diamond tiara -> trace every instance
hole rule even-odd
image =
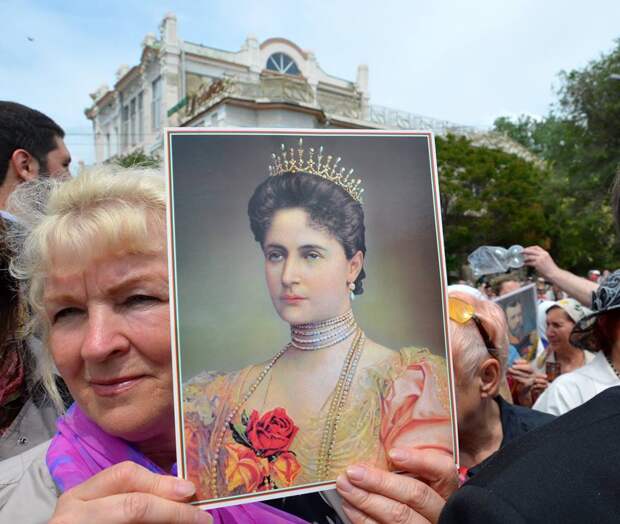
[[[323,146],[320,146],[315,160],[315,149],[310,147],[306,158],[302,137],[297,148],[291,147],[287,150],[284,144],[281,145],[281,154],[272,153],[272,162],[269,166],[269,176],[277,176],[288,173],[292,174],[299,173],[318,176],[336,184],[344,189],[353,199],[361,204],[364,190],[360,185],[362,180],[351,177],[354,169],[345,174],[346,169],[338,166],[342,158],[338,157],[332,165],[333,156],[329,154],[326,158],[323,154]]]

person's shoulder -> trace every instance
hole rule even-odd
[[[211,424],[229,403],[230,399],[236,397],[243,386],[249,382],[257,373],[258,366],[253,365],[234,372],[208,371],[203,371],[186,382],[183,386],[183,411],[187,421],[195,414],[200,419],[202,424]]]
[[[15,455],[0,462],[0,487],[4,487],[8,485],[15,485],[25,473],[32,464],[39,464],[45,457],[51,440],[48,440],[22,453]]]
[[[52,515],[59,493],[50,474],[45,460],[50,441],[46,441],[32,449],[3,461],[0,464],[0,522],[46,522]]]
[[[584,380],[582,376],[575,371],[557,377],[540,396],[533,405],[534,410],[551,414],[557,416],[562,415],[583,403],[584,399],[583,392],[583,386]]]
[[[446,362],[445,358],[439,355],[432,353],[429,349],[412,346],[402,347],[398,352],[399,357],[403,364],[407,365],[424,362],[427,362],[433,365],[445,366]]]
[[[526,407],[508,403],[500,397],[496,399],[500,406],[502,413],[502,419],[504,420],[512,417],[518,426],[517,436],[521,434],[532,430],[550,422],[556,418],[553,414],[540,411]]]
[[[428,349],[410,346],[395,350],[389,349],[382,346],[378,346],[385,351],[379,352],[374,352],[375,357],[374,362],[370,363],[374,374],[389,379],[395,379],[403,375],[415,372],[430,376],[447,376],[447,370],[446,361],[443,357],[431,353]],[[365,367],[370,364],[367,362],[360,362],[360,366]]]
[[[583,417],[587,420],[588,419],[596,420],[601,418],[614,417],[620,418],[620,386],[615,386],[607,389],[595,396],[587,402],[575,410],[577,417]],[[586,413],[590,416],[585,417]]]
[[[465,485],[455,492],[448,500],[439,517],[439,524],[457,524],[479,523],[524,524],[528,521],[520,511],[509,502],[503,499],[501,492],[489,490],[473,485],[472,481],[468,481]]]
[[[620,448],[616,444],[616,438],[611,436],[620,434],[620,385],[607,390],[567,413],[521,436],[498,451],[483,470],[472,481],[483,483],[495,478],[509,478],[520,473],[531,474],[532,468],[536,470],[543,469],[543,464],[548,464],[550,469],[555,470],[568,463],[575,465],[584,461],[593,460],[597,463],[608,450],[612,452],[606,459],[612,460],[614,469],[620,461]],[[591,458],[593,452],[596,458]]]
[[[192,396],[196,394],[203,394],[209,390],[218,390],[228,385],[232,384],[240,378],[248,374],[256,366],[249,366],[240,370],[230,372],[218,371],[202,371],[184,383],[183,390],[185,397]]]
[[[609,522],[612,514],[616,520],[620,510],[620,500],[617,496],[617,486],[620,481],[620,449],[617,445],[617,436],[620,431],[620,386],[606,391],[583,405],[556,419],[515,439],[497,452],[479,473],[465,484],[467,489],[459,497],[464,506],[468,500],[500,497],[521,516],[523,522],[538,522],[549,521],[549,508],[553,508],[552,521],[594,521]],[[507,520],[480,519],[485,522],[503,522]],[[474,522],[473,517],[458,522]],[[441,522],[452,522],[442,517]]]
[[[534,421],[541,421],[541,424],[555,419],[556,417],[550,414],[534,410],[528,407],[512,404],[511,404],[500,397],[499,402],[501,402],[501,406],[502,410],[508,410],[515,414],[520,419],[530,419]]]

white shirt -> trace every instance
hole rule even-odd
[[[603,352],[598,352],[591,362],[571,372],[558,376],[541,395],[533,406],[534,409],[555,415],[561,415],[574,408],[586,402],[606,389],[620,384],[620,380],[608,362]]]

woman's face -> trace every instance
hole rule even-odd
[[[109,255],[86,261],[81,267],[55,261],[46,282],[43,299],[50,326],[48,343],[55,363],[75,399],[88,416],[107,432],[136,443],[145,443],[171,434],[173,417],[172,398],[167,265],[165,252],[149,255]]]
[[[554,349],[570,346],[569,340],[569,336],[574,326],[574,323],[560,307],[556,307],[549,310],[547,314],[547,324],[546,335],[550,346]]]
[[[351,260],[347,260],[344,249],[338,240],[325,230],[320,228],[312,223],[307,212],[300,208],[277,210],[266,234],[263,247],[265,258],[265,268],[267,284],[273,304],[282,319],[293,325],[324,320],[343,314],[350,309],[350,304],[348,283],[355,281],[361,269],[363,261],[363,254],[359,251]]]

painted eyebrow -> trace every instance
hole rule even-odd
[[[300,250],[305,250],[312,249],[321,251],[325,252],[329,251],[326,248],[316,244],[307,244],[299,247]]]
[[[264,245],[263,249],[274,249],[272,248],[279,249],[284,251],[288,251],[283,245],[274,243],[272,243]]]

